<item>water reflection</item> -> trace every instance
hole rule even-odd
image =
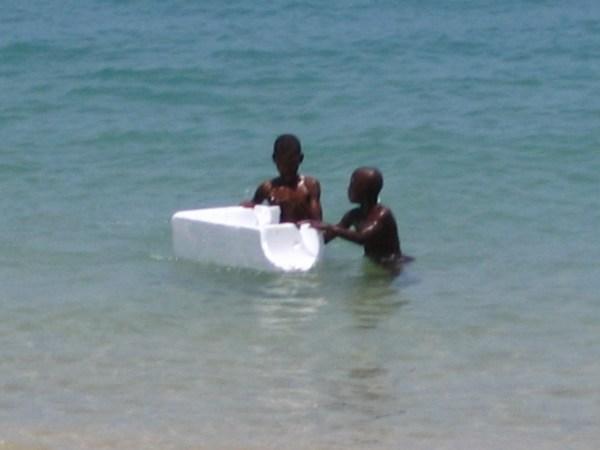
[[[323,431],[329,433],[333,431],[336,444],[343,444],[350,448],[363,448],[376,447],[383,442],[389,442],[389,436],[393,434],[400,424],[401,418],[405,411],[394,382],[395,370],[390,365],[393,355],[381,350],[377,339],[364,339],[362,343],[355,341],[353,349],[346,349],[339,362],[339,370],[330,372],[327,386],[321,389],[325,400],[320,407],[327,412],[324,416]]]
[[[398,367],[402,352],[399,342],[402,333],[391,325],[398,323],[400,308],[409,303],[404,287],[409,283],[404,274],[397,278],[353,259],[327,262],[317,270],[304,274],[274,274],[203,267],[178,267],[177,284],[189,293],[190,301],[184,310],[195,317],[195,327],[207,330],[198,334],[201,354],[211,357],[211,365],[196,371],[212,389],[210,380],[218,380],[217,390],[227,385],[227,404],[241,422],[253,423],[254,428],[269,427],[274,416],[284,426],[291,428],[300,424],[335,447],[368,448],[388,442],[398,426],[406,406],[398,392]],[[251,412],[239,412],[238,405],[254,404]]]
[[[401,331],[389,325],[399,323],[398,315],[404,305],[409,304],[409,298],[404,288],[415,282],[406,272],[398,277],[367,262],[336,267],[336,283],[330,289],[328,298],[339,307],[338,315],[351,320],[331,338],[336,348],[330,348],[330,365],[322,369],[327,375],[326,385],[321,387],[322,407],[327,413],[324,418],[323,432],[333,433],[331,444],[342,445],[353,448],[375,447],[389,441],[396,431],[406,410],[397,390],[398,366],[403,347],[398,342]]]
[[[375,328],[380,321],[391,316],[399,308],[409,303],[401,288],[406,284],[405,280],[370,264],[365,264],[365,270],[361,275],[354,277],[350,280],[347,300],[347,304],[359,328]]]
[[[253,299],[257,312],[259,323],[265,328],[273,330],[283,330],[308,321],[315,318],[320,308],[327,303],[323,294],[322,281],[318,273],[310,273],[308,274],[287,274],[273,275],[264,278],[262,283],[256,283],[248,293]]]

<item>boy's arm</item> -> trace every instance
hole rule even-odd
[[[353,210],[346,215],[338,225],[329,226],[325,233],[332,235],[331,239],[335,237],[340,237],[360,245],[363,245],[379,233],[380,233],[384,225],[385,217],[389,212],[386,210],[382,211],[366,226],[359,231],[351,229],[350,227],[354,222],[353,214],[355,210]]]
[[[334,230],[339,228],[340,229],[348,229],[352,224],[354,220],[354,209],[345,214],[337,225],[333,225],[324,223],[319,221],[311,221],[311,225],[315,228],[319,230],[323,231],[324,242],[327,243],[336,237],[338,237]]]
[[[309,212],[311,220],[315,220],[322,221],[322,209],[320,201],[321,192],[320,183],[315,179],[311,179],[308,185],[310,196]]]
[[[258,186],[252,199],[241,202],[241,206],[253,208],[256,205],[261,203],[268,198],[270,187],[270,183],[267,180]]]

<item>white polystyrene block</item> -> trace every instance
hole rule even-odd
[[[308,271],[321,259],[323,244],[321,233],[305,224],[298,227],[291,223],[279,224],[280,211],[278,206],[268,206],[258,205],[253,208],[247,208],[239,206],[183,211],[174,214],[171,221],[175,256],[179,258],[234,267],[240,267],[271,271]]]

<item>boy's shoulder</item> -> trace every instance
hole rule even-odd
[[[347,211],[344,215],[342,219],[342,223],[344,223],[348,225],[351,225],[358,221],[362,216],[363,214],[362,210],[358,207],[356,207]]]
[[[316,178],[309,176],[303,176],[305,181],[305,184],[311,195],[319,199],[321,195],[321,187],[319,182]]]
[[[381,203],[378,203],[376,206],[377,210],[379,211],[383,214],[392,214],[392,209],[387,206]]]
[[[391,209],[388,207],[384,205],[380,204],[378,204],[379,208],[377,214],[378,218],[379,216],[379,221],[395,226],[396,226],[396,220],[394,215]]]
[[[274,179],[266,179],[260,183],[258,187],[259,189],[263,189],[272,187]]]
[[[274,180],[276,179],[267,179],[260,183],[258,187],[257,188],[257,192],[261,192],[263,196],[267,197],[272,190],[273,190],[274,186]]]
[[[305,174],[301,175],[301,180],[308,186],[319,186],[320,184],[317,178],[307,175],[303,175]]]
[[[393,218],[394,216],[392,211],[392,209],[383,204],[379,203],[377,205],[377,210],[380,216],[384,217],[385,216],[389,216]]]

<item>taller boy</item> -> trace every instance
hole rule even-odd
[[[322,220],[322,211],[320,200],[321,191],[319,181],[312,177],[299,174],[298,171],[304,157],[299,139],[291,134],[284,134],[275,139],[272,158],[277,168],[279,176],[261,183],[256,190],[252,200],[243,202],[243,206],[252,207],[265,201],[272,205],[278,205],[280,209],[280,222],[291,222],[296,223],[306,220]]]

